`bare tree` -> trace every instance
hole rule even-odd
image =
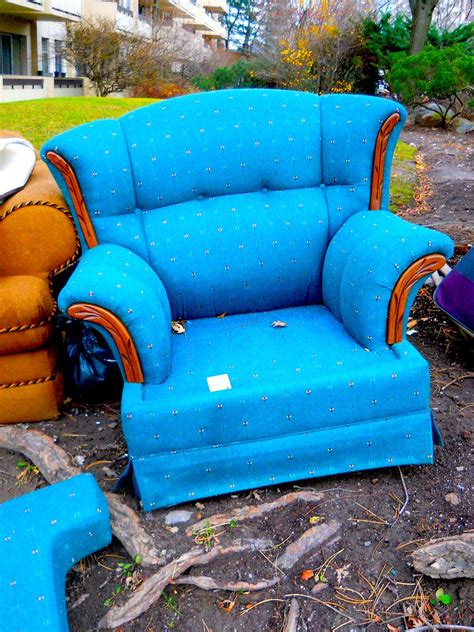
[[[451,30],[461,23],[466,22],[473,17],[474,11],[474,0],[440,0],[433,14],[433,21],[440,30]]]
[[[141,81],[144,76],[155,73],[156,69],[154,55],[150,53],[150,44],[142,36],[117,31],[115,22],[101,17],[90,21],[68,22],[64,44],[64,58],[77,67],[82,75],[90,80],[94,86],[97,96],[103,96],[132,87]]]

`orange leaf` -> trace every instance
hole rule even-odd
[[[300,577],[303,581],[307,581],[313,577],[314,577],[314,571],[310,569],[306,569],[301,573]]]

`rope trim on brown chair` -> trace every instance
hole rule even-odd
[[[52,311],[50,315],[45,319],[41,321],[27,325],[19,325],[8,328],[0,328],[0,334],[5,333],[15,333],[28,330],[42,327],[50,323],[53,317],[56,312],[57,306],[55,301],[54,306]]]
[[[45,383],[50,381],[54,381],[57,377],[57,373],[55,372],[48,376],[40,378],[33,379],[31,380],[12,383],[4,384],[0,384],[0,390],[4,389],[13,388]]]
[[[36,201],[32,200],[19,203],[6,211],[0,218],[0,222],[5,219],[16,211],[26,207],[35,206],[44,206],[54,208],[67,216],[71,221],[76,239],[76,249],[72,256],[52,270],[48,276],[48,282],[51,291],[54,277],[74,263],[79,257],[81,250],[80,242],[77,231],[75,226],[73,217],[69,209],[52,202],[41,200]],[[57,310],[57,304],[55,300],[53,310],[47,318],[36,323],[25,325],[19,325],[7,328],[0,328],[0,334],[5,333],[14,333],[38,328],[49,324],[52,320]],[[1,389],[6,386],[0,386]]]

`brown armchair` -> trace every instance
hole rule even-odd
[[[56,309],[52,288],[53,277],[77,259],[80,249],[78,239],[69,211],[61,194],[45,164],[38,160],[29,181],[23,189],[10,197],[0,205],[0,423],[28,422],[58,417],[63,395],[63,380],[57,366],[57,353],[54,339],[52,322]],[[9,132],[0,132],[1,137],[16,135]]]

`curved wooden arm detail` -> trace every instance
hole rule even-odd
[[[390,135],[401,118],[399,113],[392,113],[384,122],[381,127],[377,136],[374,153],[372,173],[371,190],[370,203],[369,210],[380,210],[381,206],[383,182],[387,147]]]
[[[405,311],[408,298],[411,290],[417,281],[441,268],[446,262],[445,257],[439,254],[432,254],[420,258],[413,262],[403,273],[398,280],[392,292],[388,310],[386,343],[390,345],[403,341],[403,327]]]
[[[121,320],[108,310],[99,306],[85,303],[78,303],[71,305],[68,309],[69,315],[76,319],[88,321],[98,325],[104,328],[114,340],[122,361],[126,380],[129,382],[144,383],[144,378],[140,361],[133,341],[127,329]]]
[[[90,249],[98,244],[97,237],[87,208],[83,196],[80,186],[75,173],[70,164],[61,156],[53,151],[49,151],[46,155],[52,164],[59,170],[65,181],[69,191],[79,223],[83,233],[86,244]]]

